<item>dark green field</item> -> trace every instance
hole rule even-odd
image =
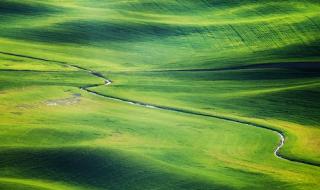
[[[251,1],[193,0],[93,0],[63,1],[53,0],[0,0],[0,190],[178,190],[320,190],[320,3],[315,0]]]

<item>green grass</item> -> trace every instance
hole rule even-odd
[[[314,190],[320,186],[320,140],[319,94],[320,90],[319,42],[320,22],[319,12],[320,4],[316,1],[234,1],[230,2],[217,0],[186,1],[152,0],[122,1],[90,1],[86,0],[62,2],[54,0],[45,1],[29,0],[25,1],[5,0],[0,2],[0,162],[0,189],[70,190],[135,189],[224,189],[228,190],[271,189]],[[286,138],[285,144],[280,151],[281,155],[295,162],[275,157],[274,151],[280,140],[278,135],[273,131],[227,120],[173,111],[147,108],[88,93],[79,87],[104,83],[102,79],[72,65],[99,72],[112,81],[112,85],[92,87],[90,90],[109,96],[239,120],[253,123],[283,132]]]
[[[319,145],[320,142],[315,137],[319,135],[319,121],[320,119],[318,115],[319,105],[317,101],[319,93],[319,82],[318,71],[301,70],[291,69],[243,69],[245,70],[190,72],[158,72],[108,73],[108,76],[115,81],[113,85],[107,87],[101,86],[93,89],[107,95],[156,104],[187,109],[205,113],[217,114],[236,117],[241,117],[245,120],[249,120],[253,119],[257,122],[265,125],[269,125],[291,134],[287,140],[286,145],[282,151],[294,158],[319,164],[320,155],[318,151],[314,151]],[[300,143],[304,146],[303,150],[295,149],[291,154],[293,147]],[[304,142],[298,142],[303,138],[309,139]]]

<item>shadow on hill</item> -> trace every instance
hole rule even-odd
[[[87,20],[89,21],[82,21],[66,22],[53,25],[49,27],[44,28],[22,29],[16,29],[13,31],[8,32],[4,32],[0,35],[7,37],[12,38],[22,39],[45,42],[68,43],[91,43],[107,41],[122,41],[126,42],[131,41],[135,41],[152,40],[152,38],[159,38],[163,37],[184,35],[188,33],[190,28],[182,30],[179,29],[179,27],[162,24],[158,24],[126,23],[113,23],[109,22],[97,21]]]
[[[0,3],[0,15],[26,15],[24,16],[40,15],[47,14],[56,12],[58,10],[51,7],[50,8],[46,6],[35,3],[23,3],[16,1],[1,0]]]
[[[267,63],[246,65],[222,68],[202,69],[161,70],[148,72],[144,72],[143,75],[163,76],[182,80],[203,81],[231,80],[271,80],[288,79],[292,79],[315,78],[320,77],[320,63],[316,62],[284,62],[282,63]]]
[[[193,176],[182,175],[169,171],[168,169],[153,165],[145,160],[140,160],[129,155],[126,155],[119,151],[107,150],[109,151],[94,149],[48,149],[42,150],[20,149],[22,150],[1,151],[0,160],[0,170],[7,169],[1,174],[10,177],[20,177],[37,178],[62,181],[67,183],[72,182],[75,184],[107,189],[112,189],[116,190],[125,189],[186,189],[195,190],[205,189],[216,190],[221,189],[230,190],[232,189],[226,186],[216,185],[212,182],[202,180]],[[10,171],[14,171],[12,174]]]
[[[0,190],[48,190],[48,188],[38,187],[31,185],[24,184],[20,184],[13,182],[4,182],[0,181]]]
[[[320,41],[318,40],[316,41],[315,41],[305,44],[290,45],[282,48],[271,50],[270,49],[267,53],[266,51],[266,55],[272,55],[285,58],[300,58],[302,59],[315,57],[313,58],[319,58],[320,56]]]
[[[186,14],[190,14],[190,12],[199,11],[205,11],[214,8],[228,9],[229,8],[238,7],[242,5],[253,4],[257,3],[258,2],[248,1],[233,1],[213,0],[200,0],[196,1],[187,1],[183,3],[176,1],[169,1],[165,2],[157,1],[138,1],[119,3],[115,5],[116,8],[129,10],[134,11],[158,12],[181,14],[182,13]],[[265,8],[266,12],[271,12],[275,9],[269,9]]]

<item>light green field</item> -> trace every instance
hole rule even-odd
[[[184,1],[176,0],[94,1],[84,0],[74,1],[2,0],[0,7],[0,190],[95,190],[146,189],[235,190],[258,189],[314,190],[320,187],[320,64],[320,3],[316,1],[226,1],[214,0]],[[276,148],[280,146],[280,131],[285,137],[284,144],[275,155]],[[106,86],[104,78],[113,82]]]

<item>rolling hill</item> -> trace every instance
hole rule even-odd
[[[0,8],[0,190],[88,190],[155,189],[230,190],[263,189],[314,190],[320,187],[320,101],[320,2],[312,0],[257,1],[185,0],[110,0],[106,1],[88,0],[71,1],[1,0]]]

